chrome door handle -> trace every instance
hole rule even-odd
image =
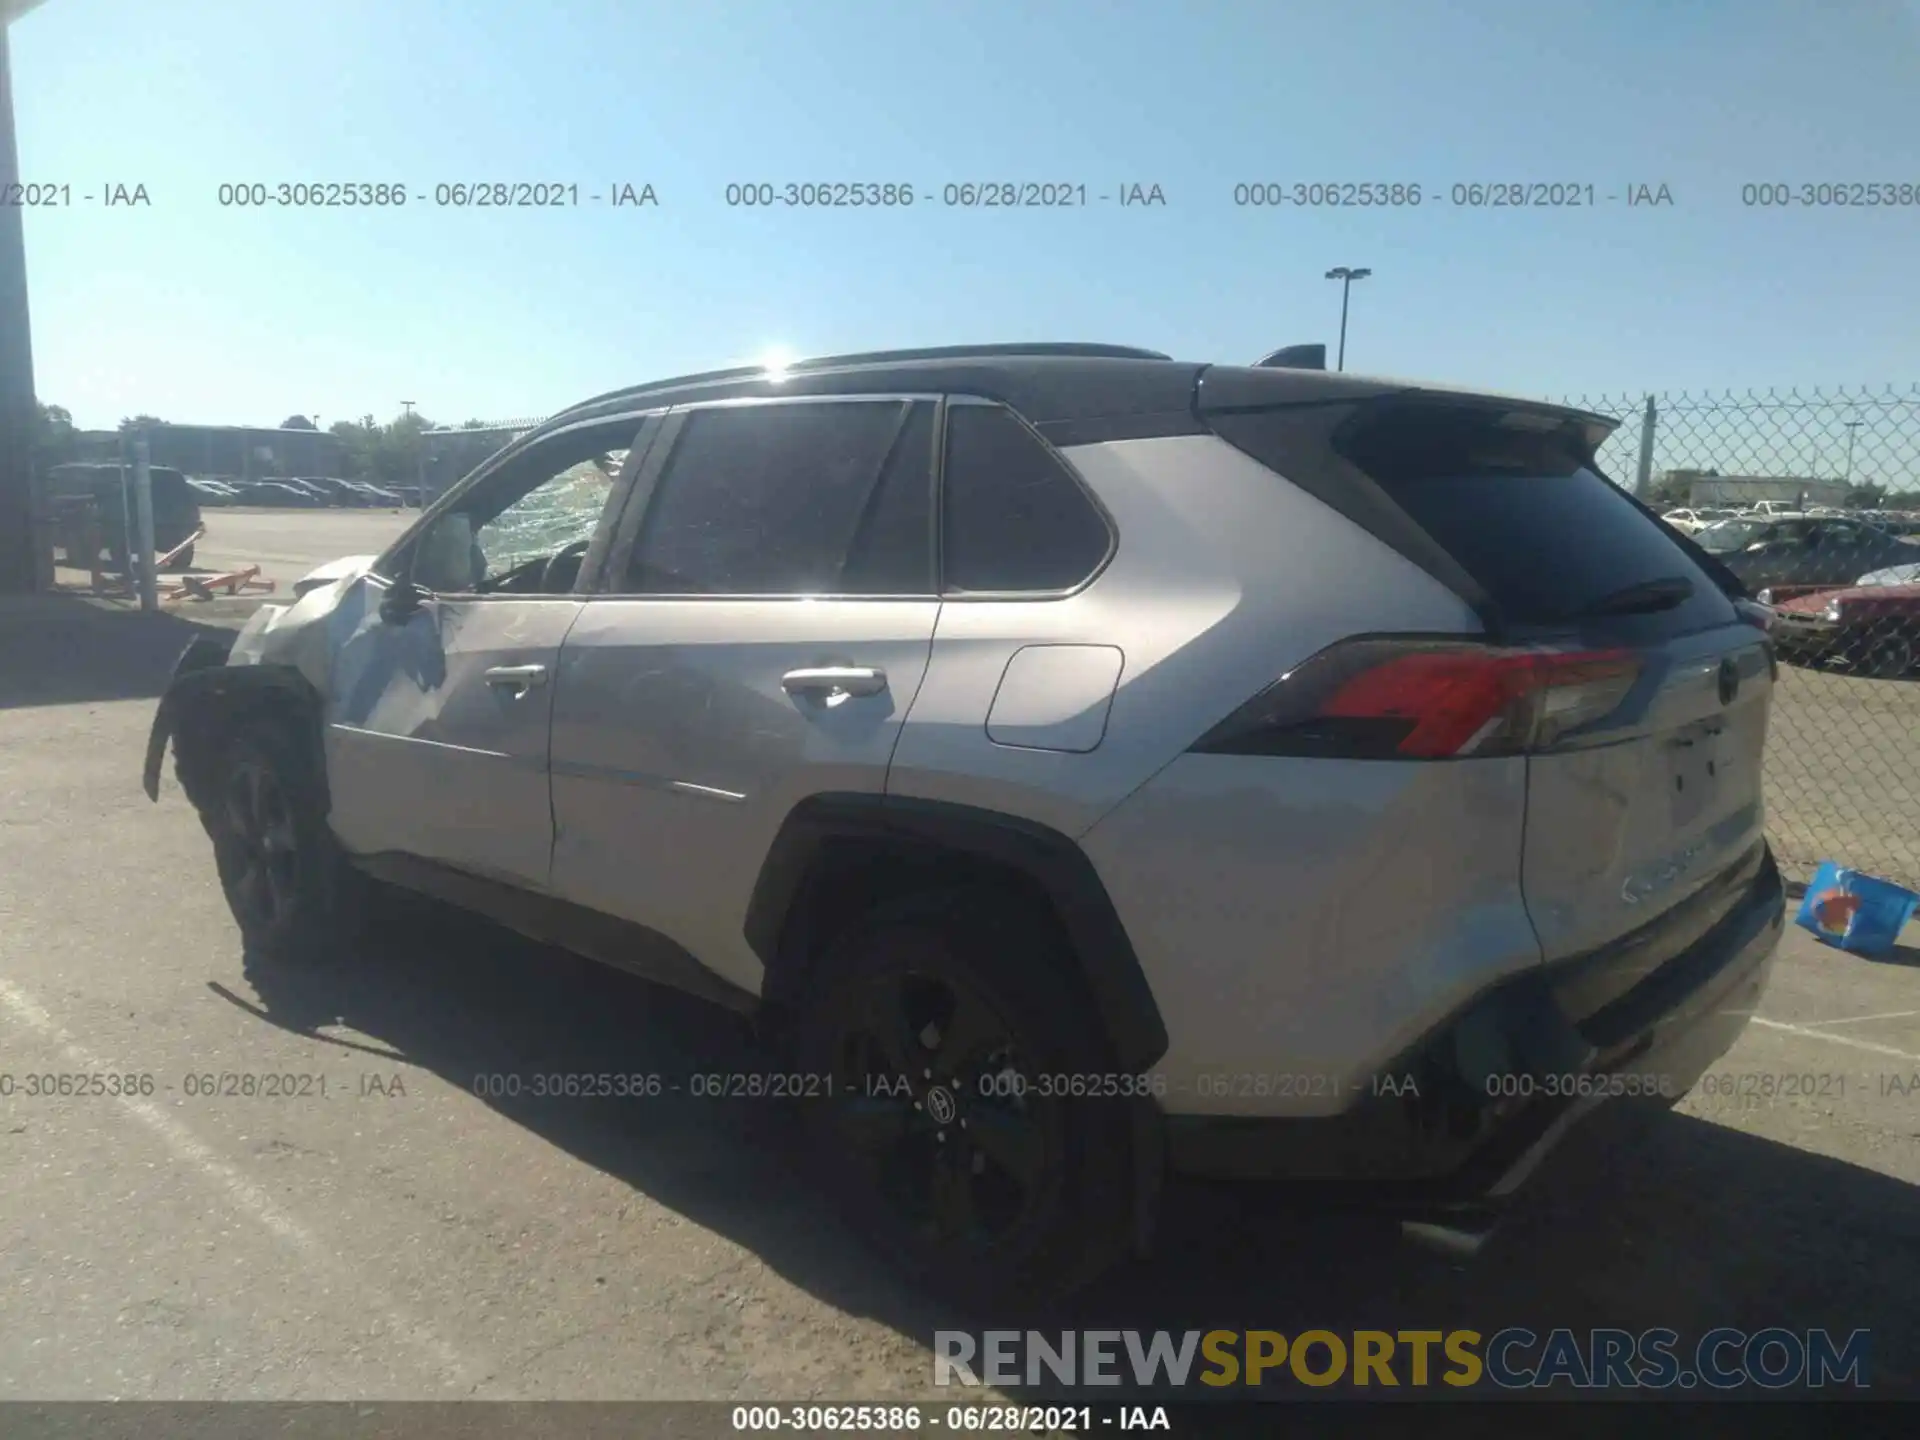
[[[548,671],[546,666],[541,664],[491,667],[484,672],[484,679],[489,686],[500,688],[510,688],[521,694],[546,683]]]
[[[783,688],[790,694],[812,693],[831,695],[836,693],[846,696],[871,696],[883,692],[887,685],[886,672],[877,668],[849,667],[821,667],[790,671],[782,677]]]

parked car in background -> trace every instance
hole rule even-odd
[[[204,478],[188,477],[187,482],[202,506],[222,506],[237,503],[238,493],[234,487],[223,482]]]
[[[1164,1171],[1291,1182],[1294,1200],[1401,1207],[1401,1217],[1477,1234],[1552,1143],[1608,1095],[1676,1100],[1729,1049],[1757,1006],[1783,926],[1783,884],[1762,833],[1761,761],[1773,686],[1770,650],[1719,572],[1594,468],[1614,419],[1536,402],[1320,371],[1194,363],[1116,346],[1014,345],[852,356],[657,382],[578,404],[488,459],[378,556],[346,557],[295,582],[293,605],[265,604],[230,643],[195,640],[154,716],[142,786],[155,799],[168,743],[251,958],[290,966],[332,954],[369,876],[425,892],[754,1016],[794,1077],[808,1155],[868,1239],[920,1280],[979,1304],[1043,1302],[1086,1283],[1151,1233]]]
[[[1855,583],[1859,586],[1872,587],[1902,585],[1920,583],[1920,556],[1915,562],[1895,566],[1869,572],[1858,577]]]
[[[1668,511],[1661,517],[1664,521],[1685,533],[1693,534],[1709,522],[1699,513],[1691,509],[1682,508]]]
[[[1721,521],[1692,536],[1699,546],[1724,564],[1752,591],[1793,586],[1827,588],[1851,584],[1866,571],[1920,561],[1920,546],[1852,518],[1800,516],[1777,518],[1759,517]]]
[[[245,482],[237,488],[236,503],[249,506],[267,506],[279,508],[317,508],[323,503],[312,491],[280,480]]]
[[[392,491],[365,481],[346,481],[365,497],[365,504],[375,507],[398,508],[403,504],[402,497]]]
[[[112,464],[70,463],[54,467],[46,474],[44,491],[55,543],[71,567],[91,568],[105,552],[117,569],[126,569],[128,552],[127,530],[131,521],[131,468]],[[201,498],[182,471],[166,466],[149,468],[155,549],[163,555],[185,541],[202,527]],[[191,567],[194,547],[188,546],[168,568],[182,571]]]
[[[1813,591],[1778,601],[1765,591],[1758,597],[1773,610],[1771,633],[1782,658],[1802,666],[1835,665],[1856,673],[1881,678],[1897,678],[1912,674],[1920,657],[1920,579],[1896,583],[1880,583]]]
[[[365,497],[346,480],[332,477],[299,477],[293,482],[316,492],[328,503],[336,506],[361,507],[365,505]]]

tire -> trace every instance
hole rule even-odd
[[[971,1307],[1046,1306],[1078,1290],[1115,1262],[1126,1249],[1133,1200],[1129,1100],[1041,1095],[1041,1077],[1108,1076],[1115,1070],[1086,998],[1068,981],[1070,963],[1050,916],[992,889],[969,888],[907,897],[878,907],[832,943],[811,977],[795,1022],[794,1055],[800,1074],[832,1077],[829,1097],[808,1101],[805,1116],[810,1157],[855,1226],[906,1276],[946,1299]],[[1006,1094],[1014,1075],[1026,1076],[1025,1094]]]
[[[304,747],[285,723],[264,719],[243,723],[227,742],[202,819],[212,839],[220,881],[249,956],[275,963],[311,963],[326,957],[354,935],[362,908],[362,881],[347,865],[322,813],[319,782]]]

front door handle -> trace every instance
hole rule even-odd
[[[548,671],[544,664],[525,665],[492,667],[484,672],[484,680],[490,687],[511,689],[519,696],[546,683]]]
[[[810,693],[828,696],[872,696],[883,692],[887,686],[885,671],[877,668],[853,667],[820,667],[790,671],[782,677],[783,688],[790,694]]]

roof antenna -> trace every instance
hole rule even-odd
[[[1325,371],[1327,345],[1320,343],[1295,345],[1274,351],[1256,363],[1256,368],[1287,368]]]

